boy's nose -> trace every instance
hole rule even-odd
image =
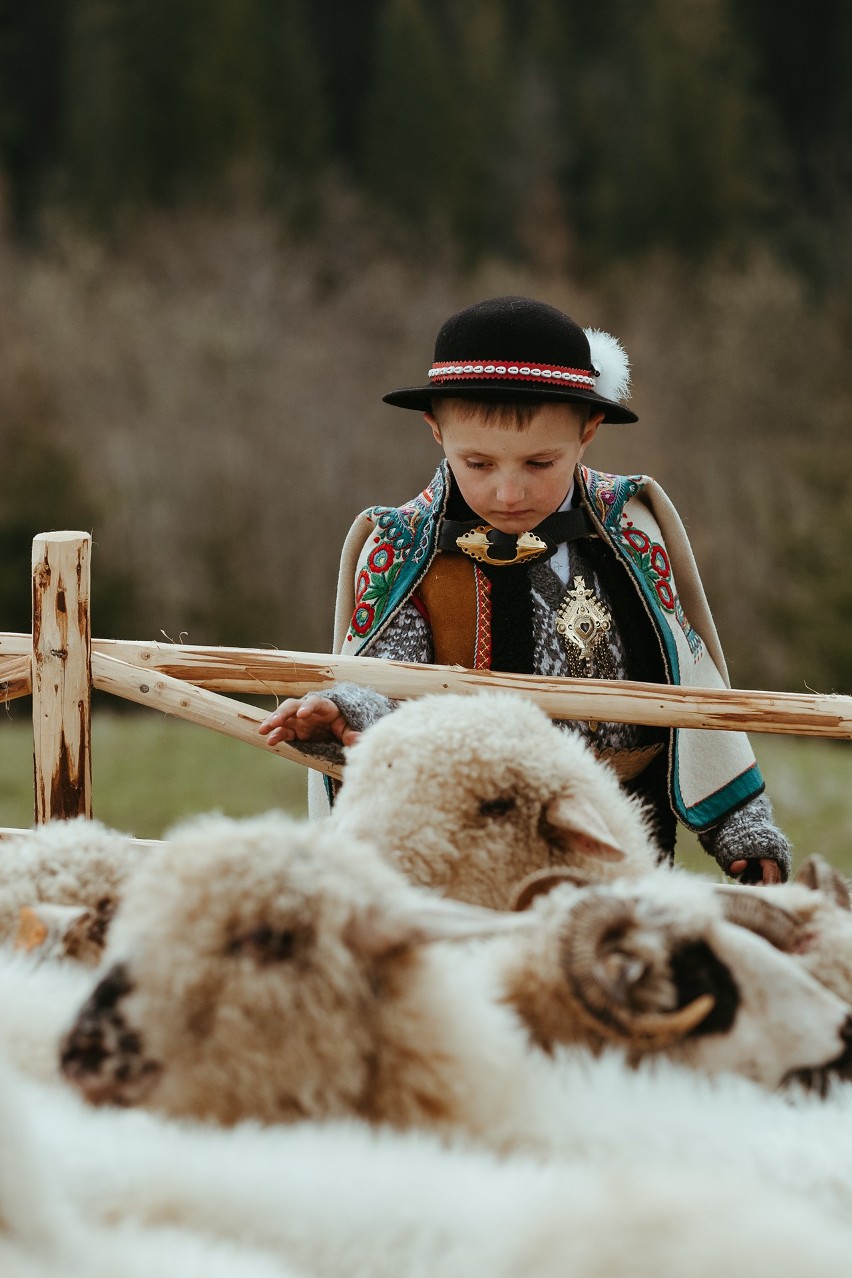
[[[518,477],[506,476],[498,480],[496,495],[499,502],[507,509],[522,505],[524,497],[524,486]]]

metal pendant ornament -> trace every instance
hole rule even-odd
[[[532,532],[525,532],[518,536],[513,558],[494,558],[490,552],[492,547],[487,535],[493,531],[488,525],[481,525],[456,538],[456,544],[459,550],[478,562],[483,562],[493,566],[507,566],[523,562],[548,552],[549,548],[545,541]]]
[[[557,632],[564,638],[572,666],[580,667],[578,673],[588,676],[594,656],[600,669],[601,677],[615,678],[614,666],[608,644],[603,641],[612,628],[612,617],[605,605],[586,586],[584,577],[577,576],[572,587],[566,593],[557,611],[555,624]]]

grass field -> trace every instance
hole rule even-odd
[[[125,713],[96,712],[93,721],[93,790],[95,815],[106,823],[141,837],[160,837],[173,822],[198,812],[213,810],[240,817],[277,807],[301,816],[305,811],[305,770],[265,752],[179,721],[132,709]],[[852,743],[766,735],[751,738],[781,825],[793,843],[796,863],[811,852],[819,852],[852,876]],[[33,819],[31,726],[18,706],[13,717],[0,722],[0,826],[28,827]],[[691,835],[685,834],[678,841],[678,859],[692,870],[715,874],[715,866]]]

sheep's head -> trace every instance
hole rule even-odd
[[[750,888],[756,913],[744,927],[731,919],[726,897],[702,882],[660,871],[641,880],[583,889],[559,888],[533,907],[541,927],[516,948],[518,958],[510,969],[506,992],[535,1039],[548,1050],[558,1043],[618,1044],[635,1060],[658,1051],[701,1070],[738,1072],[772,1088],[800,1070],[822,1071],[829,1066],[845,1076],[852,1032],[849,1007],[807,973],[794,957],[797,926],[762,895]],[[755,916],[763,933],[771,932],[772,940],[756,934]]]
[[[105,973],[61,1045],[62,1072],[93,1103],[137,1104],[229,1122],[251,1115],[269,1121],[358,1113],[367,1105],[375,1059],[378,1009],[390,984],[415,961],[416,947],[431,940],[457,938],[503,929],[508,920],[417,891],[368,847],[341,837],[329,821],[309,827],[273,814],[243,822],[208,817],[175,832],[137,875],[115,919],[104,963]]]
[[[648,870],[655,860],[641,808],[622,791],[612,770],[597,760],[578,735],[560,730],[531,702],[514,694],[489,692],[473,696],[432,696],[407,704],[366,731],[348,752],[344,780],[333,818],[374,841],[414,879],[456,898],[498,908],[510,908],[518,883],[531,873],[550,866],[566,866],[585,883]]]

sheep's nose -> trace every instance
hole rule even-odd
[[[798,1082],[824,1098],[828,1093],[831,1079],[836,1077],[845,1080],[852,1079],[852,1013],[845,1020],[840,1030],[840,1037],[845,1046],[837,1057],[820,1068],[803,1069],[795,1071],[786,1077],[787,1082]]]
[[[115,964],[97,986],[84,1008],[84,1015],[88,1010],[102,1012],[114,1009],[122,997],[132,991],[133,987],[125,964]]]
[[[845,1047],[836,1060],[832,1061],[828,1067],[833,1073],[837,1073],[841,1078],[852,1078],[852,1013],[846,1019],[841,1029],[840,1036]]]
[[[118,1047],[125,1054],[139,1051],[138,1039],[130,1032],[118,1007],[122,997],[131,992],[133,987],[125,965],[115,965],[96,986],[91,996],[82,1008],[74,1025],[64,1037],[60,1046],[60,1066],[62,1074],[70,1081],[82,1087],[85,1080],[101,1075],[104,1062],[114,1056]]]
[[[71,1031],[62,1042],[60,1057],[61,1072],[69,1081],[76,1082],[89,1075],[99,1073],[104,1061],[109,1057],[110,1053],[106,1046],[103,1031],[99,1025],[90,1022]]]

